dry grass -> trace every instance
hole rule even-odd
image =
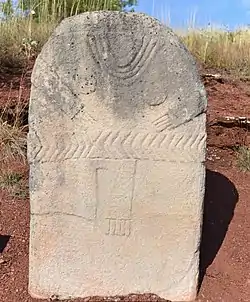
[[[9,16],[6,21],[0,22],[0,68],[9,67],[23,67],[27,59],[27,58],[36,57],[40,50],[51,34],[53,30],[64,17],[74,15],[84,11],[107,10],[118,10],[118,0],[73,0],[67,1],[63,0],[55,1],[46,1],[32,0],[31,13],[25,18],[14,16],[15,17]],[[71,3],[71,7],[67,7],[67,3]]]
[[[0,22],[0,67],[4,68],[5,67],[13,68],[14,67],[24,67],[29,58],[36,57],[39,52],[46,41],[52,32],[56,24],[53,22],[49,22],[37,23],[31,16],[27,19],[17,18],[12,18],[8,21],[4,22]]]
[[[224,69],[233,73],[243,75],[250,75],[250,29],[242,29],[232,32],[210,28],[201,30],[192,28],[184,33],[179,34],[187,47],[199,61],[209,67],[215,68]],[[47,17],[43,10],[37,19],[32,15],[25,19],[21,18],[11,18],[6,22],[0,22],[0,66],[23,66],[28,57],[35,57],[42,47],[59,21],[55,15],[52,19]]]
[[[250,172],[250,148],[246,146],[242,146],[240,147],[239,148],[237,154],[238,161],[238,165],[241,170],[245,172],[247,171]]]
[[[22,125],[21,112],[22,108],[19,108],[24,105],[18,105],[14,108],[16,108],[16,115],[14,123],[10,122],[4,118],[7,110],[7,105],[0,116],[0,151],[1,149],[0,156],[0,162],[6,162],[17,157],[22,158],[20,159],[25,160],[26,156],[26,141],[27,125]]]
[[[199,62],[203,63],[205,66],[214,68],[223,69],[238,75],[250,75],[250,29],[240,29],[234,32],[230,32],[225,30],[219,30],[210,28],[205,30],[198,30],[192,29],[186,34],[181,36],[187,47]]]
[[[27,121],[28,99],[25,99],[22,93],[22,87],[23,75],[20,78],[20,84],[18,94],[15,99],[13,99],[12,92],[12,87],[9,91],[8,95],[6,96],[7,100],[5,104],[0,108],[0,164],[7,162],[11,159],[18,158],[25,162],[26,156],[27,132],[28,128]]]

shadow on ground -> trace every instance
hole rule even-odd
[[[10,236],[8,235],[0,235],[0,252],[1,254],[7,245],[9,240],[10,240]]]
[[[228,227],[233,217],[236,204],[238,201],[238,193],[236,188],[232,182],[228,178],[221,174],[207,169],[206,172],[206,187],[204,205],[204,212],[202,236],[200,252],[200,280],[199,284],[201,284],[208,267],[213,261],[219,250],[227,233]]]

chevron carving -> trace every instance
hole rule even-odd
[[[133,159],[190,162],[195,161],[202,161],[204,156],[206,133],[201,133],[199,127],[196,131],[184,133],[176,132],[171,132],[167,134],[163,133],[152,133],[133,131],[122,131],[104,130],[93,132],[78,133],[77,136],[72,136],[67,142],[63,142],[63,134],[58,134],[56,140],[51,143],[46,142],[39,139],[33,147],[29,141],[29,157],[31,162],[59,162],[71,159],[91,158],[110,159]]]

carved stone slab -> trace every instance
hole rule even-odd
[[[153,293],[173,301],[192,301],[196,296],[199,262],[199,250],[204,192],[206,135],[205,124],[206,94],[198,75],[193,59],[172,31],[154,19],[142,14],[110,12],[94,12],[79,15],[65,20],[58,26],[38,57],[33,71],[29,118],[28,153],[30,168],[30,192],[31,214],[29,292],[33,297],[48,298],[53,295],[61,299],[98,295],[102,296],[125,295],[131,293]]]

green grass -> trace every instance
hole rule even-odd
[[[12,197],[25,198],[28,196],[28,192],[27,183],[25,179],[24,180],[23,175],[17,172],[9,171],[10,172],[5,172],[0,174],[0,189],[5,190],[9,193]]]
[[[12,173],[7,173],[1,176],[0,181],[0,186],[3,187],[10,187],[10,186],[12,187],[16,185],[21,181],[22,177],[22,175],[18,173],[14,172],[10,172]]]

